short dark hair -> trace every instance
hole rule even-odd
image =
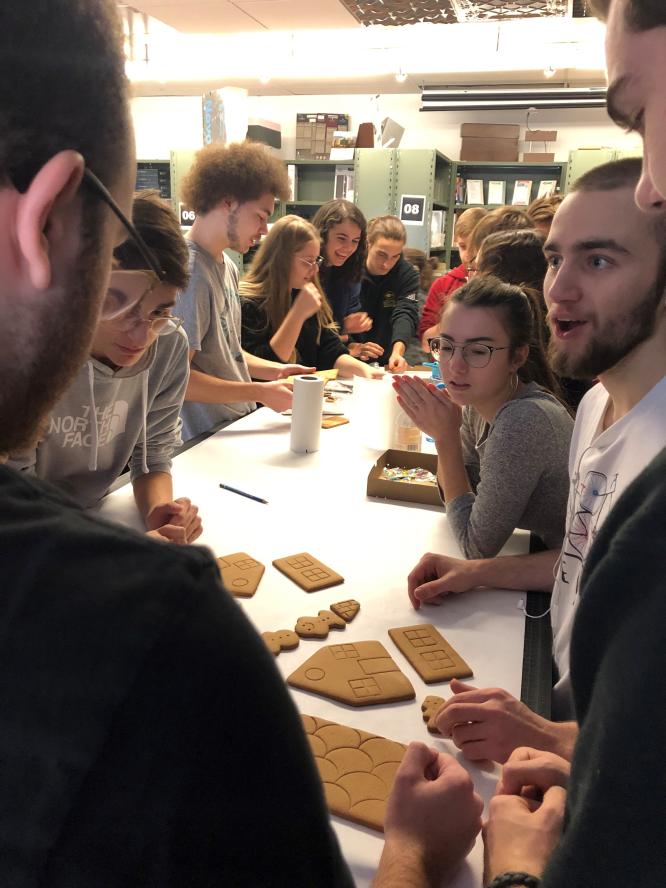
[[[529,229],[496,232],[483,239],[480,251],[477,255],[477,273],[482,274],[492,274],[504,282],[521,286],[527,286],[541,293],[547,268],[547,263],[543,251],[543,237],[537,231]]]
[[[286,167],[283,162],[269,153],[268,148],[258,143],[247,141],[228,145],[210,144],[197,153],[193,164],[184,180],[182,192],[184,203],[197,214],[205,214],[211,211],[224,199],[231,199],[243,203],[255,200],[268,193],[284,201],[289,200],[290,188]]]
[[[335,226],[347,221],[359,226],[361,233],[359,243],[356,250],[339,269],[339,279],[343,281],[357,282],[361,278],[367,255],[367,222],[362,212],[356,205],[345,199],[334,199],[323,204],[317,211],[311,222],[319,233],[322,244],[326,244],[329,231]],[[322,251],[325,259],[325,251]]]
[[[135,194],[132,212],[133,223],[165,274],[164,282],[180,290],[185,289],[189,281],[189,255],[187,245],[182,233],[178,219],[168,203],[161,198],[157,190],[145,190]],[[114,249],[114,258],[124,270],[146,269],[146,261],[133,240],[129,239]]]
[[[607,162],[593,168],[582,175],[575,181],[568,192],[610,191],[625,188],[635,188],[639,181],[642,173],[642,159],[638,157],[631,157]]]
[[[627,0],[625,15],[625,20],[630,30],[639,32],[666,25],[666,6],[662,0]],[[607,20],[613,0],[589,0],[591,8],[595,15],[603,21]]]
[[[130,130],[127,107],[127,82],[123,67],[122,38],[116,4],[108,0],[30,0],[28,13],[23,3],[3,3],[0,31],[0,183],[10,183],[21,192],[27,189],[35,175],[51,157],[64,150],[75,150],[83,156],[88,167],[108,186],[114,185],[127,156],[127,143]]]

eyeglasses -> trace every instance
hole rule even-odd
[[[146,263],[146,268],[151,270],[156,277],[158,281],[164,281],[166,276],[154,255],[130,220],[124,214],[105,186],[86,166],[83,175],[83,181],[90,190],[109,207],[127,231],[129,237]],[[102,306],[100,315],[103,320],[107,320],[116,316],[128,308],[128,303],[122,305],[117,302],[108,303],[106,299]]]
[[[116,329],[127,332],[141,325],[148,325],[151,330],[159,335],[173,332],[182,325],[183,320],[170,314],[169,310],[160,313],[158,308],[154,317],[145,317],[141,315],[141,305],[144,300],[160,282],[152,272],[140,270],[119,270],[112,271],[105,302],[112,305],[121,305],[125,308],[120,312],[116,312],[112,318],[106,318]]]
[[[315,260],[311,260],[301,256],[297,256],[298,259],[307,265],[311,269],[321,267],[324,260],[324,256],[318,256]]]
[[[489,346],[482,343],[476,343],[458,344],[443,337],[433,337],[428,342],[429,348],[436,360],[442,363],[448,363],[452,358],[456,350],[460,348],[463,359],[470,367],[483,368],[489,364],[494,352],[510,348],[510,346],[502,347]]]

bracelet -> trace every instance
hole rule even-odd
[[[488,888],[513,888],[513,886],[525,886],[525,888],[539,888],[540,883],[540,879],[525,872],[507,872],[497,876],[488,886]]]

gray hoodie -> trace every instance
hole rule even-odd
[[[188,341],[184,331],[180,330],[159,336],[135,366],[115,370],[90,357],[52,411],[45,436],[34,450],[13,457],[9,462],[15,468],[32,472],[39,477],[57,485],[85,508],[98,503],[129,463],[132,482],[143,472],[170,472],[173,450],[181,444],[180,413],[189,376]]]

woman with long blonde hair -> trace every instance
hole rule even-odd
[[[319,282],[318,269],[321,262],[319,233],[308,221],[294,215],[287,215],[276,222],[260,245],[249,272],[240,285],[242,312],[242,345],[245,350],[260,357],[287,363],[298,362],[321,370],[337,368],[343,376],[358,375],[368,377],[376,375],[373,369],[352,357],[338,334],[330,306]]]

